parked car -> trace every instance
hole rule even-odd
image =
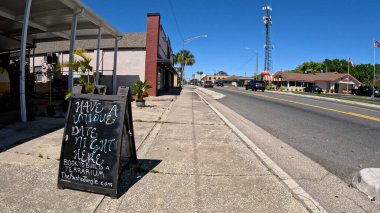
[[[203,84],[204,88],[213,88],[214,85],[213,85],[212,81],[205,81],[204,86]]]
[[[323,92],[322,88],[318,86],[313,85],[311,86],[306,87],[302,90],[305,92],[318,93],[319,93]]]
[[[362,85],[364,86],[360,86],[356,88],[356,86],[353,90],[353,94],[355,95],[370,96],[374,95],[373,94],[373,88],[369,86],[366,86]],[[375,94],[374,92],[375,97],[380,97],[380,91],[377,89],[375,89]]]
[[[216,86],[221,87],[225,86],[224,85],[222,82],[218,82],[217,81]]]
[[[250,80],[245,86],[245,88],[246,90],[251,89],[252,91],[256,91],[261,90],[263,93],[265,90],[265,82],[263,81],[254,80]]]

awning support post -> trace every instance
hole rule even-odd
[[[74,53],[76,37],[77,23],[77,17],[84,11],[83,7],[80,12],[76,13],[73,14],[71,30],[70,42],[69,53],[69,63],[72,63],[74,60]],[[69,69],[68,86],[69,91],[72,91],[73,87],[73,71],[70,67]]]
[[[27,0],[26,3],[24,17],[22,32],[21,46],[20,55],[20,102],[21,120],[23,123],[27,122],[26,106],[25,91],[25,65],[26,57],[25,59],[26,51],[26,43],[28,31],[29,19],[32,0]]]
[[[99,85],[99,78],[100,78],[99,74],[99,70],[100,54],[100,49],[101,33],[101,27],[99,27],[98,31],[97,46],[97,53],[96,68],[96,83],[94,84]]]
[[[115,39],[114,56],[113,72],[112,77],[112,89],[113,95],[116,95],[117,93],[116,77],[117,69],[117,58],[118,46],[118,42],[121,38],[116,37]]]

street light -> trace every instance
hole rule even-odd
[[[200,35],[189,38],[183,40],[182,49],[182,61],[181,66],[182,74],[181,79],[182,77],[182,85],[184,84],[185,74],[184,68],[185,66],[184,54],[185,48],[185,44],[187,44],[191,42],[196,39],[201,38],[207,38],[207,35],[205,34],[201,35]]]

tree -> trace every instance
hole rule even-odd
[[[85,49],[79,48],[74,51],[75,56],[77,56],[78,57],[74,58],[73,62],[67,62],[63,63],[63,66],[66,67],[70,68],[75,71],[79,73],[81,76],[86,74],[87,71],[87,83],[90,84],[90,72],[92,72],[93,68],[90,64],[92,60],[91,54],[90,56]],[[81,82],[82,84],[84,79],[81,77],[82,78]]]
[[[325,70],[327,70],[327,72],[334,72],[343,73],[347,72],[348,64],[347,60],[342,59],[344,60],[335,59],[333,60],[325,59],[323,63],[324,63],[325,67]]]
[[[201,75],[205,72],[199,71],[197,71],[196,74]]]
[[[195,64],[195,60],[194,55],[189,52],[191,51],[186,50],[182,50],[176,54],[175,57],[175,64],[180,64],[181,66],[180,75],[181,73],[181,82],[185,81],[184,80],[185,68],[185,66],[193,66],[191,65]]]
[[[85,49],[79,48],[74,51],[75,56],[76,56],[73,61],[74,62],[64,62],[62,66],[65,67],[71,68],[73,70],[77,72],[78,72],[81,76],[78,82],[85,86],[85,91],[88,93],[92,92],[93,87],[94,89],[95,83],[95,77],[97,76],[93,76],[93,82],[90,81],[90,72],[92,72],[93,68],[90,64],[92,60],[91,54],[90,56]],[[71,96],[71,92],[68,92],[65,97],[65,99],[67,99]],[[87,80],[82,77],[87,73]]]
[[[321,72],[329,72],[348,73],[348,66],[350,66],[349,69],[350,75],[351,75],[361,82],[366,85],[373,85],[373,74],[374,68],[373,64],[356,64],[355,66],[349,65],[348,61],[344,59],[335,59],[331,60],[326,58],[323,62],[305,62],[295,68],[297,69],[285,71],[290,72],[303,73],[310,68],[312,70],[313,74]],[[380,88],[380,76],[377,74],[375,85],[375,87]],[[380,64],[376,64],[377,73],[380,69]]]
[[[214,73],[214,75],[227,76],[228,76],[227,72],[223,71],[218,71],[220,72]]]
[[[306,70],[312,70],[312,74],[319,73],[325,68],[325,64],[321,62],[315,62],[311,61],[309,62],[305,62],[301,65],[298,66],[295,70],[295,72],[300,73],[305,73]]]

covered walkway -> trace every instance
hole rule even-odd
[[[36,43],[51,41],[70,40],[70,62],[74,59],[73,53],[75,48],[75,40],[88,39],[97,39],[97,45],[99,50],[101,38],[115,38],[115,52],[114,65],[117,63],[117,54],[118,39],[123,35],[78,0],[2,0],[0,7],[0,54],[9,54],[12,52],[18,52],[20,59],[20,97],[21,119],[25,123],[27,120],[26,114],[25,91],[25,80],[26,50],[34,47]],[[73,72],[71,69],[69,73],[68,89],[72,91],[73,83]],[[116,82],[116,66],[114,66],[113,77],[113,82]],[[96,73],[99,69],[99,63],[97,60]]]

